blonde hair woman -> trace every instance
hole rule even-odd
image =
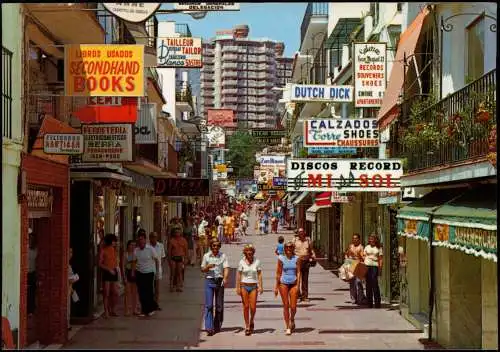
[[[260,260],[255,258],[255,248],[250,243],[244,247],[243,252],[244,257],[240,261],[238,267],[236,279],[236,292],[242,299],[243,309],[243,313],[245,324],[245,335],[248,336],[254,331],[254,320],[256,312],[257,295],[263,293],[262,274],[262,269]]]

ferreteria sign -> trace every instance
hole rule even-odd
[[[308,119],[304,121],[304,147],[378,147],[379,143],[379,132],[377,123],[377,119]]]
[[[84,152],[82,155],[82,162],[111,162],[132,161],[132,124],[92,124],[90,125],[82,125],[82,133],[84,136]]]
[[[172,37],[166,38],[158,38],[157,43],[157,66],[160,68],[202,68],[202,45],[201,38],[183,37],[178,38]]]
[[[208,3],[186,2],[181,2],[177,3],[174,3],[174,10],[195,11],[239,11],[240,7],[239,3],[224,3],[212,2]]]
[[[381,107],[382,101],[386,87],[386,43],[353,43],[354,60],[353,60],[355,98],[354,96],[355,107]]]
[[[108,97],[117,96],[139,97],[144,95],[144,45],[117,45],[107,44],[103,45],[80,44],[76,45],[65,45],[65,62],[64,66],[65,96],[104,96]]]
[[[343,103],[352,102],[353,98],[353,86],[340,86],[318,85],[309,85],[291,84],[291,97],[290,101],[295,102],[332,102]]]
[[[145,21],[157,11],[161,4],[162,3],[103,3],[104,8],[114,15],[126,21],[134,23],[140,23]]]
[[[336,191],[349,192],[366,192],[401,191],[401,184],[400,179],[404,173],[401,160],[395,159],[288,159],[287,164],[287,191],[292,192],[301,192],[305,191],[314,192]]]

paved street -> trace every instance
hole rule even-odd
[[[310,271],[310,302],[299,304],[296,320],[296,332],[291,336],[285,336],[281,300],[273,294],[276,259],[273,254],[278,235],[256,236],[251,225],[252,232],[241,242],[252,242],[256,248],[256,255],[263,263],[265,292],[259,298],[255,324],[255,333],[248,337],[244,335],[244,324],[242,315],[240,298],[234,292],[235,269],[240,258],[243,243],[224,245],[222,250],[229,255],[231,268],[231,281],[225,293],[225,305],[224,322],[222,332],[208,338],[203,330],[203,282],[201,274],[197,267],[187,269],[185,293],[168,293],[165,280],[160,305],[164,309],[151,318],[139,318],[119,317],[106,320],[100,319],[89,325],[81,328],[65,347],[69,349],[86,348],[114,348],[147,349],[173,348],[186,349],[247,349],[303,349],[307,348],[322,349],[424,349],[418,341],[424,335],[399,315],[398,310],[392,310],[386,305],[381,309],[370,309],[357,307],[350,303],[348,285],[340,280],[331,272],[318,265]],[[287,239],[291,239],[294,235],[289,231],[282,231]]]

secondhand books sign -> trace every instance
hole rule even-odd
[[[401,187],[400,179],[404,173],[401,160],[395,159],[288,159],[287,164],[287,192],[326,192],[330,191],[349,192],[370,192],[393,191],[400,191]]]
[[[304,147],[378,147],[379,143],[379,131],[377,123],[377,119],[309,119],[304,121]]]
[[[122,45],[106,44],[102,45],[84,44],[65,45],[65,62],[64,66],[65,74],[65,96],[104,96],[108,97],[117,96],[139,97],[144,95],[144,45]]]
[[[183,37],[171,37],[161,38],[161,37],[157,39],[157,66],[160,68],[202,68],[202,45],[201,38]]]
[[[292,84],[290,94],[291,98],[290,101],[295,102],[319,102],[342,103],[352,102],[353,98],[353,86],[341,86],[321,85],[299,84]]]
[[[353,50],[354,55],[353,62],[355,88],[355,98],[354,96],[355,107],[381,107],[382,101],[386,88],[386,43],[353,43]]]
[[[132,161],[132,124],[92,124],[90,125],[82,125],[82,133],[84,136],[84,151],[82,158],[82,162],[113,162]]]

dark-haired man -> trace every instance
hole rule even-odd
[[[155,299],[154,292],[154,285],[155,275],[159,270],[159,257],[154,248],[150,245],[146,243],[146,233],[144,230],[140,230],[138,234],[138,245],[135,250],[136,264],[135,274],[137,287],[142,310],[142,314],[139,316],[152,316],[158,308],[158,305]]]

